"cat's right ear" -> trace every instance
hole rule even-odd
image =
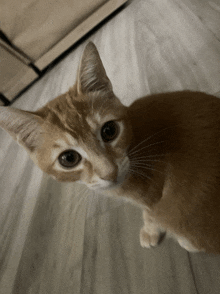
[[[77,94],[85,94],[90,92],[101,91],[109,93],[112,92],[112,85],[107,75],[96,47],[93,42],[89,42],[85,48],[82,56],[78,71],[76,86],[77,88]]]
[[[23,146],[27,151],[32,152],[38,146],[39,142],[40,135],[42,131],[41,127],[43,122],[43,119],[35,114],[30,112],[10,107],[0,107],[0,127],[10,134],[15,141],[19,144]]]

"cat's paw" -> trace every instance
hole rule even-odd
[[[151,235],[147,232],[146,231],[144,227],[140,230],[140,243],[142,247],[149,248],[157,246],[158,243],[160,238],[160,234],[159,232],[151,234]]]
[[[146,230],[144,226],[140,231],[140,243],[143,248],[149,248],[154,247],[160,244],[163,239],[165,235],[165,232],[161,232],[160,230],[154,231],[156,232],[149,234]]]

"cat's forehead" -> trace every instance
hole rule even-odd
[[[70,125],[70,127],[77,126],[81,126],[86,123],[91,127],[94,128],[99,124],[103,123],[107,119],[111,119],[120,115],[121,111],[120,105],[118,105],[118,99],[108,98],[110,97],[104,97],[101,95],[92,94],[84,95],[78,97],[74,96],[72,92],[67,93],[62,95],[50,102],[47,105],[50,110],[61,122],[65,124]]]
[[[116,120],[118,121],[123,119],[126,109],[121,103],[117,97],[108,97],[93,93],[76,97],[73,92],[69,91],[53,100],[46,105],[45,111],[48,112],[45,119],[49,123],[46,129],[46,133],[50,132],[51,136],[50,145],[59,146],[59,149],[73,148],[79,145],[81,146],[96,145],[97,141],[101,141],[100,136],[100,132],[102,127],[107,121]],[[64,142],[61,144],[59,137]],[[92,146],[95,150],[97,146]]]

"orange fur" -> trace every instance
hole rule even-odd
[[[161,233],[167,232],[177,239],[180,245],[190,251],[202,251],[220,253],[220,102],[218,98],[204,93],[186,91],[148,96],[136,101],[128,107],[124,106],[114,94],[111,85],[94,44],[89,43],[84,51],[78,72],[76,84],[65,94],[58,97],[34,113],[6,107],[0,107],[0,126],[11,134],[29,153],[34,162],[44,171],[60,181],[83,181],[88,187],[100,189],[104,192],[119,196],[124,196],[136,202],[144,211],[144,224],[140,234],[141,246],[148,247],[154,246],[159,242]],[[59,163],[57,157],[64,151],[69,149],[77,151],[82,158],[78,165],[70,169],[64,168]],[[100,134],[103,126],[107,121],[114,121],[119,131],[116,138],[110,143],[104,142]]]
[[[139,146],[146,148],[134,155],[141,157],[141,152],[146,156],[156,155],[147,159],[157,159],[161,161],[152,162],[154,173],[150,176],[152,180],[151,185],[158,184],[158,192],[149,199],[148,189],[150,190],[151,186],[147,187],[147,184],[143,184],[142,190],[145,194],[141,196],[151,208],[149,215],[158,222],[161,226],[175,235],[188,239],[192,245],[200,250],[204,250],[208,252],[220,253],[220,147],[220,102],[218,98],[202,93],[184,91],[186,92],[167,93],[144,98],[136,101],[129,107],[129,116],[133,127],[134,135],[132,143],[134,146],[144,138],[148,137],[151,138]]]

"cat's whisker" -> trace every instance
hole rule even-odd
[[[146,166],[152,166],[152,164],[149,164],[141,162],[131,162],[131,166],[141,165]]]
[[[149,140],[155,136],[156,135],[168,129],[173,128],[179,126],[177,125],[169,127],[168,127],[161,130],[146,138],[146,139],[142,141],[131,149],[130,152],[134,151],[138,146]]]
[[[142,150],[150,147],[156,145],[166,142],[166,140],[165,140],[158,142],[150,144],[150,145],[145,146],[138,150],[136,150],[132,152],[129,151],[128,154],[128,156],[131,156],[137,153],[138,152],[140,152]]]
[[[166,156],[170,154],[171,153],[165,153],[167,154],[162,154],[148,155],[142,157],[145,158],[151,158],[149,159],[153,158],[156,158]],[[130,160],[136,159],[137,157],[137,159],[140,158],[140,155],[136,155],[138,156],[130,157]]]
[[[132,167],[140,168],[149,170],[156,171],[162,174],[166,174],[165,173],[153,168],[151,167],[153,166],[149,166],[138,164],[136,165],[132,165]]]
[[[151,158],[149,159],[154,158],[160,158],[165,156],[170,155],[170,153],[160,154],[153,154],[157,152],[154,152],[158,150],[154,149],[151,149],[150,147],[150,150],[141,150],[141,151],[131,155],[128,155],[130,159],[138,158],[144,156],[142,157]],[[145,155],[148,154],[150,155]]]
[[[139,164],[131,164],[130,167],[133,168],[131,167],[136,168],[141,168],[145,169],[143,168],[153,170],[165,175],[166,175],[166,173],[158,170],[154,168],[148,167],[150,168],[148,168],[143,165],[143,166]],[[182,186],[182,183],[179,182],[178,179],[175,179],[175,182],[181,186]],[[186,173],[189,175],[193,175],[192,173],[188,172]]]
[[[143,163],[152,162],[156,162],[167,163],[165,161],[152,159],[139,158],[135,159],[137,158],[133,159],[132,160],[131,158],[130,163]]]
[[[148,178],[149,180],[153,180],[145,174],[138,171],[130,168],[129,171],[129,173],[133,174],[137,174],[143,176],[141,177]]]
[[[166,154],[162,154],[152,155],[138,156],[139,155],[132,157],[129,158],[133,159],[147,159],[151,160],[151,158],[155,158],[165,156],[170,154],[168,153]]]
[[[144,178],[146,178],[158,186],[158,185],[152,178],[148,176],[144,173],[141,173],[141,172],[134,169],[131,169],[130,167],[129,172],[131,174],[132,174],[136,175],[134,174],[142,176]]]

